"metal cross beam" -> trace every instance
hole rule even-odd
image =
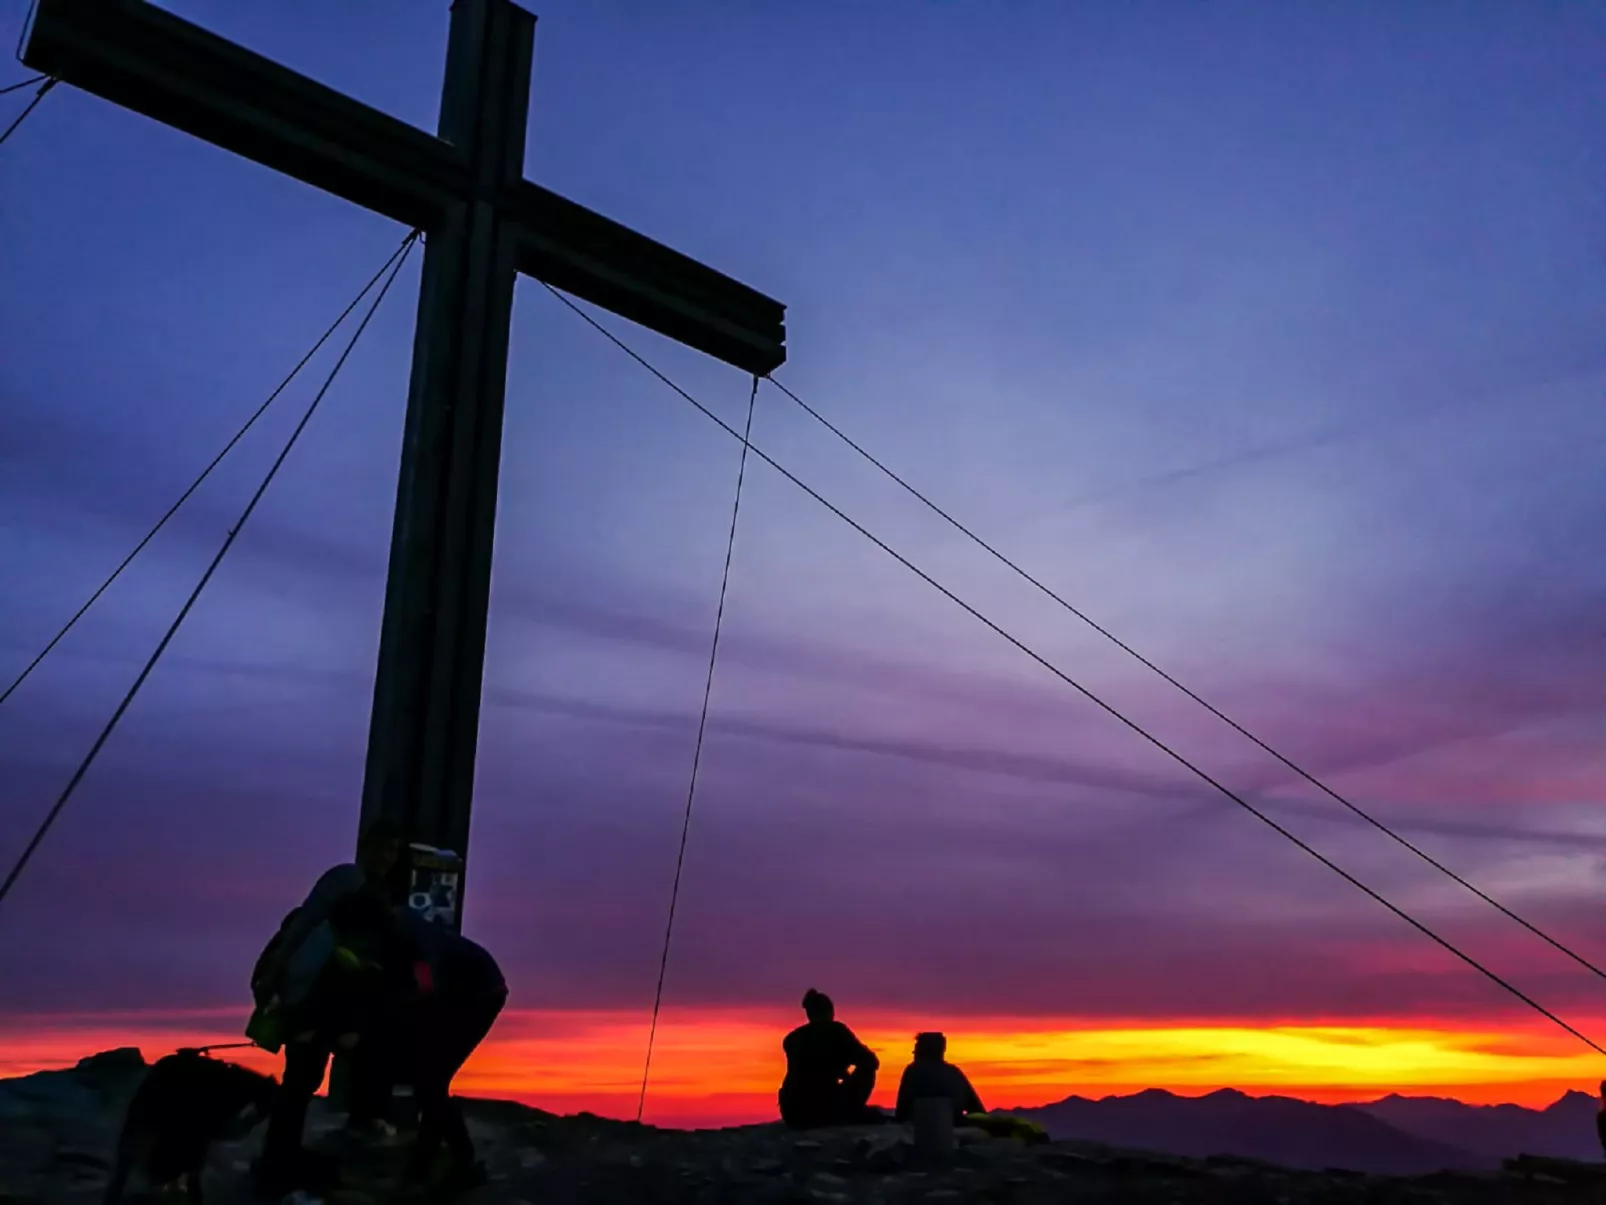
[[[535,17],[507,0],[454,0],[437,136],[410,126],[140,0],[41,0],[23,59],[28,66],[427,233],[362,807],[363,821],[385,814],[402,821],[411,839],[467,853],[481,690],[511,307],[516,276],[526,273],[753,374],[766,374],[784,362],[784,306],[694,260],[522,178]]]

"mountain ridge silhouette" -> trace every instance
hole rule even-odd
[[[1512,1104],[1472,1105],[1446,1098],[1389,1094],[1372,1101],[1324,1104],[1281,1095],[1253,1096],[1230,1087],[1191,1097],[1152,1087],[1130,1095],[1095,1098],[1075,1095],[1043,1105],[1012,1108],[1006,1111],[1042,1124],[1052,1137],[1153,1150],[1186,1157],[1235,1156],[1311,1170],[1337,1169],[1378,1174],[1417,1175],[1443,1170],[1488,1171],[1521,1154],[1598,1162],[1602,1155],[1595,1128],[1596,1098],[1581,1092],[1569,1092],[1541,1110]]]

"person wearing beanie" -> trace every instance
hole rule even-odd
[[[967,1114],[980,1114],[986,1111],[976,1091],[961,1068],[946,1061],[946,1037],[941,1033],[929,1032],[916,1035],[912,1061],[901,1077],[896,1107],[896,1117],[900,1122],[912,1120],[915,1100],[926,1098],[944,1098],[952,1104],[954,1123],[959,1125]]]

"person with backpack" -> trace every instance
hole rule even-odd
[[[386,882],[401,857],[402,835],[399,825],[381,818],[362,833],[356,862],[336,866],[321,876],[303,904],[288,914],[258,960],[252,976],[252,990],[257,1006],[247,1033],[267,1048],[282,1043],[285,1059],[284,1072],[254,1171],[259,1187],[270,1194],[283,1195],[295,1189],[320,1186],[332,1169],[306,1152],[302,1144],[307,1108],[324,1078],[330,1057],[338,1049],[350,1050],[361,1038],[365,1014],[378,982],[379,962],[352,949],[361,944],[351,932],[338,935],[331,920],[360,900],[372,906],[357,911],[375,917],[389,912]],[[385,939],[377,933],[371,945],[376,950]]]
[[[370,897],[358,894],[339,902],[328,917],[340,948],[363,960],[361,979],[336,993],[344,1004],[357,1001],[359,1038],[354,1053],[351,1087],[354,1118],[362,1102],[388,1101],[399,1071],[408,1073],[418,1110],[418,1133],[407,1171],[412,1183],[446,1189],[467,1189],[486,1178],[459,1107],[451,1098],[451,1082],[491,1029],[509,997],[507,983],[494,957],[481,946],[444,925],[427,921],[409,909],[387,910]],[[441,1164],[438,1157],[444,1144],[447,1160]]]

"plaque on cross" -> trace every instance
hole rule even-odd
[[[438,131],[434,137],[140,0],[40,0],[23,57],[27,66],[425,232],[426,243],[361,811],[363,824],[383,814],[401,821],[408,839],[467,855],[483,668],[511,308],[516,277],[527,274],[756,375],[765,375],[785,361],[783,305],[652,240],[524,179],[523,160],[535,17],[507,0],[454,0]]]

